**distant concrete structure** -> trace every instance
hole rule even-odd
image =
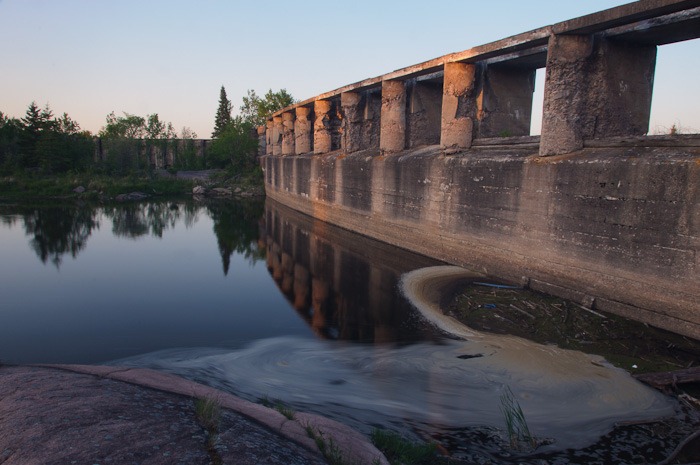
[[[119,139],[115,140],[96,138],[94,160],[100,162],[108,161],[110,154],[123,157],[125,153],[131,153],[139,158],[143,163],[157,169],[171,168],[176,166],[186,158],[191,157],[201,160],[205,158],[208,147],[211,143],[211,139]],[[257,133],[260,134],[260,128]]]
[[[611,311],[700,339],[700,136],[647,137],[658,45],[700,37],[700,0],[643,0],[535,30],[361,81],[295,104],[274,114],[264,129],[269,148],[262,159],[268,196],[307,214],[378,239],[440,259],[526,284],[533,288],[572,298],[585,306]],[[529,136],[535,71],[546,67],[543,116],[541,136]]]

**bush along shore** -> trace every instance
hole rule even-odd
[[[73,174],[69,173],[47,177],[22,175],[8,176],[0,178],[0,201],[17,201],[51,199],[76,199],[110,201],[131,201],[154,197],[169,197],[193,194],[220,197],[251,197],[264,195],[264,189],[261,182],[261,175],[255,172],[244,175],[232,175],[225,170],[179,171],[154,170],[152,173],[120,177],[103,175],[94,175],[87,173]]]

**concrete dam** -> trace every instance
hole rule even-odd
[[[700,135],[648,136],[657,46],[700,37],[700,0],[643,0],[535,30],[414,65],[313,97],[276,112],[258,132],[267,196],[316,219],[319,229],[327,222],[406,249],[540,291],[568,298],[587,308],[608,311],[700,340]],[[535,70],[546,68],[541,136],[529,136]]]

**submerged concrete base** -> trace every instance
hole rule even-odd
[[[597,308],[700,339],[700,173],[700,147],[610,147],[588,148],[565,156],[539,157],[536,145],[476,147],[449,155],[434,146],[382,156],[375,151],[285,157],[267,156],[262,158],[267,193],[271,198],[318,219],[450,263],[526,285],[531,288],[574,300],[588,308]]]

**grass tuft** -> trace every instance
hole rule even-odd
[[[411,442],[393,431],[376,429],[371,434],[372,443],[385,455],[392,465],[427,465],[436,463],[437,446],[433,444]]]
[[[276,399],[271,399],[266,396],[259,399],[259,403],[268,408],[273,408],[290,420],[294,420],[296,411],[280,400]]]
[[[533,449],[537,447],[537,442],[530,432],[525,416],[518,402],[515,398],[510,388],[506,386],[505,390],[501,396],[501,410],[504,415],[507,433],[511,448],[516,449],[520,449],[523,443],[524,443]]]
[[[217,400],[209,398],[199,398],[195,400],[195,412],[197,419],[202,427],[207,431],[207,438],[206,446],[210,459],[211,465],[222,465],[223,461],[219,453],[216,448],[221,418],[221,408],[220,404]]]
[[[319,430],[315,430],[311,425],[307,424],[305,428],[308,436],[314,440],[319,450],[330,465],[349,465],[343,457],[342,452],[332,438],[328,438],[328,441]]]
[[[210,434],[215,434],[218,432],[221,415],[221,408],[219,402],[210,398],[199,398],[195,400],[195,412],[200,423]]]

